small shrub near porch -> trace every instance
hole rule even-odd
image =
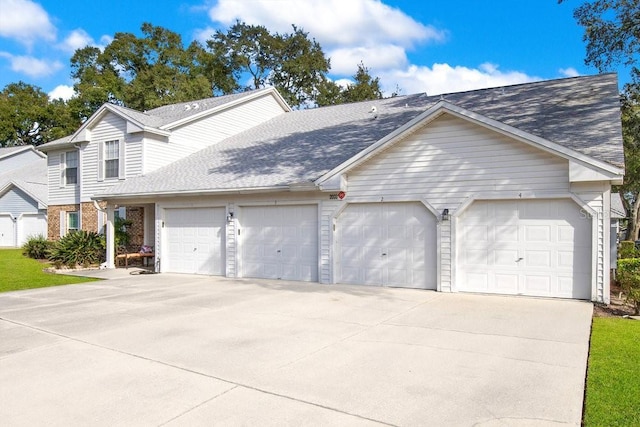
[[[627,259],[620,259],[617,263],[617,275],[616,279],[624,294],[625,300],[633,306],[636,315],[640,315],[640,258],[629,258]]]
[[[93,265],[98,265],[105,261],[105,243],[104,236],[97,233],[80,230],[75,232],[67,234],[54,244],[49,253],[48,259],[57,267],[65,266],[73,268],[77,266],[86,267]]]

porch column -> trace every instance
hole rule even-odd
[[[114,209],[114,205],[110,204],[107,204],[106,212],[107,214],[107,220],[105,233],[106,241],[106,268],[115,268],[115,229],[114,224],[115,218]]]

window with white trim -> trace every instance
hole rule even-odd
[[[67,233],[70,233],[75,232],[79,230],[79,216],[77,211],[73,211],[71,212],[67,212],[66,215],[66,229]]]
[[[120,145],[118,140],[113,140],[104,142],[104,174],[105,178],[119,178],[119,170],[120,153],[119,147]]]
[[[77,184],[78,180],[78,151],[70,151],[65,153],[64,160],[65,158],[64,171],[64,179],[65,185],[73,185]]]

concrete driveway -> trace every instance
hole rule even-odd
[[[0,419],[3,425],[143,425],[274,425],[454,425],[507,426],[519,425],[580,424],[592,305],[586,302],[443,293],[413,290],[172,275],[128,275],[100,282],[0,294]]]

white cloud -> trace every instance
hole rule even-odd
[[[563,68],[559,69],[559,72],[562,76],[567,77],[575,77],[580,76],[580,74],[575,68],[571,67],[567,68]]]
[[[30,0],[0,0],[0,36],[14,39],[30,47],[37,40],[55,41],[56,37],[56,28],[51,22],[49,16],[42,6]]]
[[[195,30],[193,34],[194,40],[198,41],[204,45],[206,45],[206,41],[210,39],[215,33],[216,31],[217,30],[209,26],[203,29],[199,29]]]
[[[53,100],[61,98],[66,101],[73,97],[75,94],[73,87],[66,85],[59,85],[50,92],[48,94],[49,98]]]
[[[433,95],[507,85],[522,83],[540,80],[540,78],[515,71],[509,71],[503,72],[499,70],[497,65],[486,63],[481,65],[477,68],[470,68],[462,66],[452,66],[448,64],[441,64],[435,63],[432,67],[412,65],[403,70],[393,70],[379,74],[385,93],[389,94],[399,87],[403,94],[408,94],[425,92],[429,95]]]
[[[331,70],[332,74],[345,75],[354,75],[357,70],[357,66],[361,61],[368,68],[374,71],[379,70],[406,67],[408,61],[405,51],[402,47],[386,44],[382,44],[370,47],[348,47],[335,49],[327,53],[327,56],[331,58]]]
[[[72,54],[78,49],[84,48],[89,45],[94,45],[94,40],[85,30],[81,29],[75,29],[70,33],[60,45],[61,49],[66,52]]]
[[[292,23],[308,32],[312,37],[319,41],[324,48],[347,45],[352,46],[373,46],[380,43],[389,43],[407,48],[417,43],[443,41],[446,37],[445,31],[418,22],[400,10],[384,4],[376,0],[281,0],[277,2],[270,0],[257,0],[249,2],[239,2],[235,0],[219,0],[209,11],[210,19],[228,26],[238,20],[255,25],[263,25],[271,31],[290,32]]]
[[[51,75],[58,71],[64,67],[60,61],[54,60],[51,61],[39,59],[29,56],[21,56],[15,55],[5,52],[0,52],[0,57],[6,57],[10,62],[11,68],[14,72],[18,72],[34,78]]]

